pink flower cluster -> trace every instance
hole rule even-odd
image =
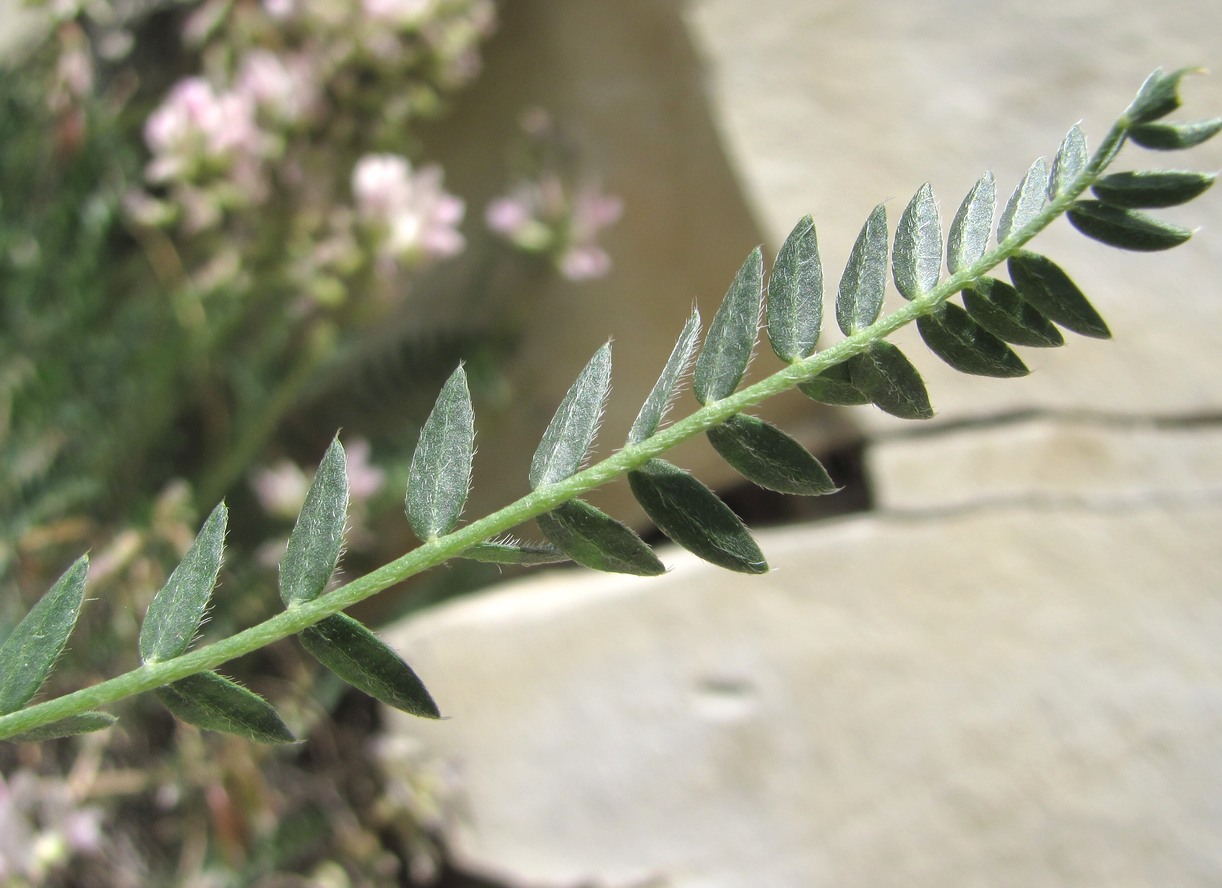
[[[464,214],[464,201],[442,190],[442,170],[436,166],[427,166],[415,172],[406,157],[392,154],[371,154],[363,157],[357,162],[352,175],[352,187],[359,220],[371,233],[380,256],[387,259],[414,261],[424,257],[440,258],[454,255],[462,251],[466,243],[457,228]]]
[[[610,256],[597,242],[600,232],[618,220],[622,212],[622,200],[591,185],[582,186],[571,197],[555,173],[546,173],[537,180],[519,184],[507,195],[493,200],[486,209],[485,221],[492,231],[523,251],[547,255],[564,277],[577,281],[601,277],[609,271],[611,264]]]
[[[148,180],[156,184],[196,181],[218,174],[241,171],[236,178],[248,186],[255,184],[257,169],[254,164],[262,153],[263,138],[255,122],[254,104],[249,96],[236,91],[218,92],[202,77],[191,77],[177,83],[163,102],[146,122],[144,136],[153,157],[146,170]]]
[[[281,56],[263,49],[252,49],[243,56],[231,87],[218,88],[201,76],[188,77],[178,82],[144,124],[144,137],[152,157],[144,172],[149,183],[168,187],[189,233],[217,226],[229,209],[262,205],[269,193],[272,164],[283,156],[289,131],[318,111],[319,93],[309,61],[302,55]]]
[[[415,118],[435,111],[440,96],[478,71],[478,47],[495,23],[495,5],[489,0],[265,0],[260,4],[205,3],[186,21],[186,40],[203,47],[208,76],[192,76],[176,83],[145,124],[144,137],[152,156],[144,174],[154,192],[129,194],[126,204],[134,222],[157,226],[180,224],[185,235],[242,233],[258,223],[251,214],[273,201],[291,229],[283,240],[285,265],[297,291],[316,304],[341,305],[370,264],[379,271],[383,290],[404,291],[390,276],[461,252],[466,244],[458,230],[464,211],[463,201],[443,190],[440,167],[414,168],[407,158],[384,150],[402,137]],[[218,255],[190,263],[200,276],[208,269],[240,274],[243,235],[197,242]]]

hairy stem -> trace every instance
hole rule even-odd
[[[491,539],[578,496],[622,476],[680,444],[864,351],[934,309],[1005,261],[1062,214],[1102,174],[1124,142],[1130,121],[1123,116],[1112,128],[1083,171],[1066,191],[1048,204],[1039,215],[968,267],[941,281],[934,289],[884,316],[870,326],[723,399],[707,405],[635,445],[631,445],[557,483],[543,486],[500,510],[448,534],[428,542],[364,576],[311,601],[295,606],[242,632],[169,660],[148,664],[98,684],[0,717],[0,740],[14,735],[160,687],[199,672],[206,671],[294,634],[389,587],[458,556],[471,547]]]

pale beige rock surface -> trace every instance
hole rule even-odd
[[[775,247],[802,214],[812,213],[819,230],[832,293],[858,230],[875,203],[885,201],[893,224],[915,190],[930,180],[947,226],[963,196],[986,169],[994,170],[1002,202],[1036,156],[1051,157],[1068,126],[1078,120],[1095,144],[1154,67],[1222,66],[1222,3],[1188,0],[1154,4],[1124,0],[1081,0],[1020,4],[857,2],[695,0],[683,7],[708,64],[713,111],[756,214]],[[1035,371],[1030,378],[1000,384],[961,376],[926,352],[915,333],[899,338],[925,376],[941,419],[1041,406],[1167,415],[1222,407],[1222,379],[1215,356],[1222,352],[1222,202],[1213,198],[1165,215],[1203,231],[1195,241],[1167,255],[1132,255],[1096,245],[1060,221],[1035,244],[1068,269],[1110,323],[1116,340],[1108,345],[1076,339],[1068,349],[1022,352]],[[1193,152],[1169,155],[1128,148],[1120,166],[1157,165],[1215,170],[1222,166],[1222,145],[1216,141]],[[1222,109],[1222,75],[1189,79],[1186,114],[1207,117]],[[864,409],[855,417],[869,429],[892,427],[899,421]]]
[[[1222,519],[1222,363],[1222,203],[1214,193],[1171,216],[1204,229],[1190,245],[1161,256],[1133,256],[1096,246],[1061,224],[1038,243],[1076,277],[1113,327],[1114,343],[1073,339],[1065,349],[1023,352],[1035,373],[1011,382],[961,376],[944,367],[909,333],[899,338],[926,376],[940,418],[918,427],[865,408],[842,412],[865,434],[877,512],[847,520],[759,534],[775,572],[755,579],[724,573],[669,549],[670,575],[648,582],[562,570],[423,614],[390,633],[452,718],[435,724],[392,715],[391,733],[450,782],[445,837],[460,864],[513,885],[699,888],[921,888],[939,886],[1216,886],[1222,877]],[[682,11],[705,63],[713,119],[768,247],[775,249],[801,214],[815,215],[832,293],[852,241],[872,205],[886,199],[893,222],[921,182],[932,180],[946,222],[978,174],[992,166],[1004,191],[1079,118],[1095,140],[1154,65],[1219,64],[1222,5],[1192,1],[998,4],[694,0],[651,7]],[[556,19],[555,41],[595,57],[601,41],[562,30],[590,24],[592,3],[573,2]],[[1222,76],[1189,82],[1189,114],[1216,115],[1222,107]],[[1222,143],[1187,155],[1136,159],[1208,169],[1222,167]],[[605,20],[609,41],[664,51],[656,36],[617,31]],[[631,32],[643,7],[629,2],[618,22]]]
[[[979,503],[1040,501],[1044,506],[1087,504],[1099,508],[1125,508],[1147,504],[1222,501],[1222,422],[1164,424],[1147,420],[1096,415],[1059,416],[1041,415],[951,429],[930,428],[929,433],[898,434],[874,438],[867,449],[867,465],[877,505],[883,509],[923,511],[970,506]]]
[[[1222,599],[1202,591],[1222,587],[1222,510],[1216,505],[1169,513],[1007,508],[924,521],[865,517],[822,526],[766,532],[760,540],[777,570],[764,578],[741,578],[668,550],[672,573],[654,581],[562,571],[430,612],[395,631],[391,639],[428,682],[449,720],[433,723],[396,715],[390,729],[413,740],[456,781],[448,839],[460,864],[520,886],[656,885],[881,888],[888,886],[1215,885],[1222,870],[1222,813],[1217,806],[1222,764]]]

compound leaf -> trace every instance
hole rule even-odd
[[[1019,357],[1001,340],[972,319],[965,310],[956,305],[948,303],[933,313],[918,318],[917,324],[920,334],[931,351],[953,368],[964,373],[1001,378],[1007,378],[1025,375],[1030,371]]]
[[[892,265],[893,278],[900,294],[910,301],[933,289],[938,282],[943,251],[941,222],[930,184],[926,182],[912,198],[899,220],[894,242]]]
[[[821,329],[823,306],[823,273],[818,248],[816,230],[811,216],[806,215],[793,229],[782,246],[773,265],[767,291],[767,332],[774,352],[784,361],[795,362],[813,354]]]
[[[0,648],[0,715],[11,713],[21,708],[31,699],[41,686],[61,653],[76,622],[82,606],[88,566],[87,556],[81,556],[60,577],[13,630]]]
[[[727,569],[750,574],[765,573],[768,567],[762,553],[741,520],[717,495],[687,472],[663,460],[653,459],[637,470],[629,473],[628,478],[633,494],[648,516],[668,538],[704,560]]]
[[[1022,298],[1014,287],[1003,281],[987,277],[980,279],[972,288],[963,290],[964,305],[969,316],[993,335],[1012,344],[1033,347],[1056,347],[1064,344],[1064,339],[1057,327]]]
[[[947,240],[947,268],[953,274],[972,265],[982,257],[987,247],[996,206],[996,189],[993,174],[987,171],[976,183],[958,209],[952,223]]]
[[[551,545],[532,545],[503,541],[490,541],[477,544],[461,553],[461,557],[485,563],[520,565],[530,565],[565,562],[571,560],[562,552]]]
[[[222,502],[217,505],[203,526],[186,554],[148,606],[139,636],[139,649],[142,662],[150,663],[174,658],[185,652],[198,631],[220,571],[227,523],[227,508]]]
[[[1131,140],[1142,147],[1154,150],[1180,150],[1194,147],[1210,139],[1222,130],[1222,117],[1207,120],[1188,122],[1177,124],[1142,124],[1131,128],[1128,133]]]
[[[627,440],[630,445],[646,440],[656,432],[678,389],[679,382],[689,366],[698,340],[700,329],[700,317],[698,311],[693,309],[659,377],[642,407],[629,432]]]
[[[548,426],[532,459],[529,474],[531,488],[536,488],[563,480],[579,470],[587,456],[595,438],[603,413],[611,376],[611,345],[607,342],[593,356],[569,389]]]
[[[214,672],[201,672],[157,689],[156,693],[163,704],[177,717],[183,721],[204,729],[237,735],[260,742],[269,743],[295,742],[294,737],[271,706],[258,695]]]
[[[707,430],[707,438],[728,464],[749,480],[760,486],[777,492],[801,495],[820,495],[833,493],[838,489],[821,464],[803,445],[776,427],[755,417],[740,414],[732,417],[725,423]]]
[[[1087,337],[1106,339],[1111,336],[1107,325],[1074,282],[1062,269],[1045,256],[1027,251],[1020,251],[1008,259],[1008,267],[1011,279],[1021,297],[1047,318],[1074,332]]]
[[[665,572],[665,568],[651,548],[630,528],[584,501],[574,499],[545,514],[538,516],[536,520],[545,537],[558,549],[580,564],[596,570],[644,576],[654,576]]]
[[[325,452],[305,498],[304,504],[289,538],[280,570],[279,584],[282,601],[289,607],[315,599],[322,593],[336,568],[341,554],[348,503],[349,491],[344,450],[337,436]]]
[[[867,395],[870,401],[886,413],[904,419],[928,419],[934,415],[926,389],[918,371],[896,346],[884,340],[873,344],[868,351],[859,355],[850,368],[853,384]]]
[[[841,330],[848,336],[869,326],[878,318],[884,298],[888,259],[886,206],[879,204],[872,212],[855,241],[839,285],[836,306],[837,320]]]
[[[117,718],[106,713],[95,711],[88,711],[52,722],[11,737],[6,739],[13,742],[38,742],[98,731],[108,728],[116,722]]]
[[[1154,218],[1146,214],[1116,207],[1094,200],[1077,201],[1068,209],[1067,215],[1072,225],[1082,233],[1105,244],[1123,249],[1142,252],[1162,251],[1179,245],[1190,239],[1192,231]]]
[[[758,332],[763,284],[763,267],[762,250],[757,246],[741,266],[712,321],[703,346],[695,364],[693,390],[700,403],[705,404],[719,400],[733,393],[746,371]]]
[[[1032,165],[1012,194],[1001,214],[998,223],[997,237],[998,243],[1005,241],[1012,233],[1025,227],[1038,215],[1045,205],[1049,188],[1049,172],[1044,157],[1039,157]]]
[[[388,646],[360,622],[344,614],[335,614],[302,631],[299,637],[306,650],[340,678],[352,686],[388,705],[413,715],[435,719],[441,717],[437,705],[415,672]]]
[[[1092,186],[1093,193],[1102,201],[1112,206],[1124,208],[1160,208],[1180,205],[1195,198],[1210,188],[1215,179],[1216,175],[1192,171],[1151,170],[1124,172],[1108,175],[1096,181]]]
[[[405,503],[406,512],[415,534],[423,541],[446,534],[454,528],[464,508],[469,490],[475,447],[474,414],[465,372],[461,364],[443,386],[431,412],[421,429],[419,440],[411,461]]]
[[[1076,123],[1067,133],[1052,163],[1048,192],[1048,198],[1054,200],[1068,191],[1070,187],[1085,168],[1089,160],[1086,136]]]
[[[817,402],[837,406],[856,406],[870,403],[868,396],[852,382],[852,366],[859,356],[853,356],[846,360],[836,364],[807,381],[799,384],[798,388],[804,395]]]

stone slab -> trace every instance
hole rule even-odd
[[[1019,5],[969,4],[954,0],[915,4],[891,0],[843,2],[700,0],[683,7],[707,64],[714,113],[749,198],[774,250],[802,214],[814,215],[832,292],[857,233],[874,204],[885,200],[893,225],[912,194],[927,180],[939,197],[945,227],[978,175],[992,168],[1003,201],[1036,156],[1051,157],[1069,124],[1080,121],[1092,142],[1098,141],[1151,69],[1199,65],[1219,68],[1222,4],[1177,0],[1154,4],[1125,0],[1037,0]],[[935,408],[946,419],[1039,407],[1173,414],[1217,409],[1222,402],[1222,281],[1222,199],[1215,193],[1166,216],[1201,231],[1192,242],[1166,255],[1130,255],[1096,245],[1060,222],[1034,244],[1066,267],[1112,325],[1115,343],[1075,341],[1066,350],[1025,352],[1036,372],[1027,379],[1004,383],[965,377],[941,365],[913,335],[900,338],[927,379]],[[1166,155],[1127,148],[1119,166],[1158,165],[1214,170],[1222,166],[1222,139],[1189,152]],[[1216,74],[1186,84],[1187,114],[1211,118],[1222,110],[1222,78]],[[853,416],[868,432],[892,428],[900,422],[869,408],[854,408]]]
[[[895,434],[872,439],[865,453],[875,504],[883,510],[920,512],[1001,502],[1027,501],[1066,505],[1083,504],[1098,508],[1129,508],[1161,502],[1222,501],[1222,421],[1163,425],[1155,421],[1094,415],[1061,416],[1046,414],[984,424],[931,429],[927,434]]]
[[[449,719],[434,724],[391,713],[387,730],[451,780],[445,837],[460,865],[509,885],[699,888],[766,884],[769,888],[1080,885],[1213,887],[1222,873],[1222,621],[1222,505],[1202,503],[1176,510],[988,509],[920,521],[874,516],[760,534],[774,572],[746,579],[666,551],[672,572],[653,581],[559,570],[423,614],[388,634],[428,683]]]

